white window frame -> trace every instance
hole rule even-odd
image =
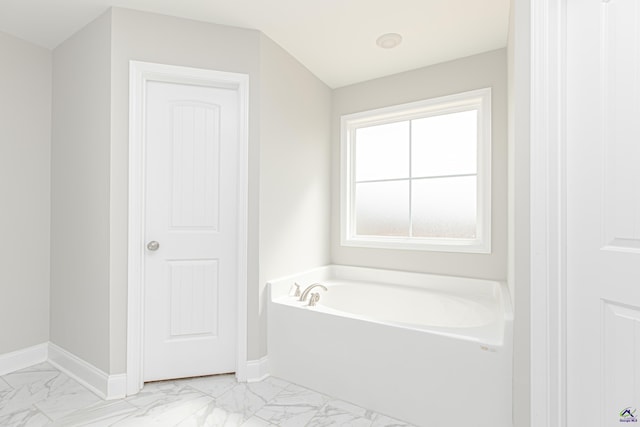
[[[435,251],[473,253],[491,253],[491,88],[485,88],[421,101],[344,115],[341,118],[341,245],[345,246],[390,249],[401,249]],[[390,236],[356,236],[355,229],[355,133],[358,128],[471,110],[478,109],[477,186],[477,231],[475,239],[402,237]]]

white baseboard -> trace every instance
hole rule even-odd
[[[43,343],[23,349],[0,355],[0,375],[4,375],[39,363],[45,362],[48,357],[48,343]]]
[[[247,379],[246,377],[247,382],[257,382],[261,381],[269,376],[268,356],[262,358],[257,360],[247,361],[246,369]]]
[[[126,396],[126,374],[109,375],[96,367],[64,349],[52,343],[49,343],[49,362],[57,368],[71,377],[101,397],[108,400],[113,399],[122,398]]]
[[[96,367],[57,345],[49,342],[44,343],[20,350],[0,355],[0,375],[4,375],[33,365],[47,361],[60,370],[102,398],[109,400],[126,397],[127,391],[127,378],[126,374],[109,375]],[[257,360],[247,361],[245,368],[246,382],[259,382],[269,376],[268,356]]]
[[[106,398],[107,400],[123,398],[127,395],[127,374],[113,374],[108,376],[107,383],[107,393]]]

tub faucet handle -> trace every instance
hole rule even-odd
[[[300,301],[304,302],[312,289],[318,287],[322,288],[325,292],[327,289],[324,285],[317,283],[316,283],[309,286],[304,290],[300,296],[299,301]]]
[[[318,293],[311,293],[308,306],[312,307],[316,305],[316,304],[320,299],[320,294]]]
[[[295,281],[290,290],[289,295],[296,297],[300,297],[301,294],[300,285],[297,283]]]

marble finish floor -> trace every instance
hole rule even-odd
[[[237,383],[233,375],[224,375],[149,383],[139,394],[122,399],[105,401],[48,363],[43,363],[0,377],[0,427],[77,426],[133,426],[137,427],[152,426],[232,426],[255,427],[273,426],[296,427],[354,426],[359,427],[411,427],[408,424],[276,378],[270,377],[258,383]]]

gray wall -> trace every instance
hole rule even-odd
[[[257,31],[216,25],[124,9],[114,8],[86,27],[54,51],[54,73],[53,214],[51,323],[52,341],[108,373],[123,373],[126,369],[128,172],[129,60],[136,60],[243,73],[250,75],[249,192],[248,358],[255,359],[265,356],[267,349],[261,295],[266,281],[274,277],[329,263],[330,90],[281,48]]]
[[[530,195],[530,71],[530,0],[511,0],[508,48],[509,84],[509,222],[509,264],[508,280],[514,303],[514,370],[513,381],[514,427],[528,427],[530,423],[530,213],[529,199]]]
[[[0,55],[2,62],[0,69],[0,177],[0,296],[0,354],[6,353],[48,341],[49,337],[50,191],[51,86],[51,52],[0,32]]]
[[[116,8],[108,11],[53,51],[53,122],[51,160],[51,290],[50,340],[108,373],[122,373],[126,370],[128,134],[129,60],[136,60],[245,73],[250,75],[249,230],[248,357],[255,360],[267,353],[263,307],[264,283],[270,279],[330,262],[500,279],[506,278],[506,175],[506,50],[499,50],[331,91],[290,55],[259,32]],[[339,116],[344,114],[479,88],[493,87],[493,253],[489,255],[437,253],[349,248],[339,247]],[[0,314],[24,313],[31,303],[44,320],[38,321],[29,313],[34,334],[21,331],[12,340],[0,340],[0,353],[47,341],[48,279],[48,155],[50,84],[49,52],[4,36],[0,41],[2,49],[20,49],[24,63],[0,70],[2,76],[12,73],[0,83],[29,80],[32,95],[21,110],[0,101],[0,106],[16,116],[15,128],[1,129],[3,148],[16,153],[2,170],[29,181],[29,190],[1,187],[17,203],[31,203],[34,219],[19,211],[19,220],[31,224],[31,240],[8,226],[11,247],[2,247],[9,259],[16,258],[15,269],[4,270],[1,286],[18,278],[34,286],[10,290],[20,294],[2,301],[29,299],[23,307],[14,303]],[[15,134],[37,146],[6,147]],[[3,209],[8,225],[18,213]],[[28,255],[17,257],[16,244],[23,246]],[[16,83],[5,90],[16,90]],[[44,247],[39,254],[33,247]],[[35,78],[42,86],[32,85]]]
[[[278,45],[263,34],[260,47],[260,185],[260,294],[262,298],[266,281],[329,263],[330,209],[330,128],[331,90]],[[250,324],[258,324],[260,336],[256,339],[254,330],[250,338],[250,343],[259,342],[258,352],[253,344],[248,358],[253,359],[266,355],[266,315],[262,311],[265,301],[261,298],[261,305],[250,309]],[[259,313],[256,308],[260,309],[259,318],[251,318]]]
[[[109,295],[110,263],[109,244],[110,220],[109,216],[110,118],[110,14],[105,14],[53,50],[53,115],[51,179],[51,341],[104,371],[109,373]]]
[[[259,32],[255,31],[223,26],[118,8],[113,8],[112,13],[112,120],[111,171],[106,173],[111,183],[111,269],[110,297],[111,301],[110,319],[111,325],[111,373],[120,373],[126,370],[127,253],[128,191],[129,61],[134,60],[250,74],[249,136],[249,287],[248,294],[250,339],[248,343],[250,357],[257,352],[256,331],[260,328],[257,323],[258,281],[258,259],[259,187],[260,117]]]
[[[505,280],[507,275],[507,66],[506,49],[502,49],[341,88],[334,90],[332,118],[333,151],[332,162],[332,261],[337,264],[364,266],[492,279]],[[345,247],[340,245],[340,117],[346,114],[483,88],[492,87],[492,254],[472,254]]]

